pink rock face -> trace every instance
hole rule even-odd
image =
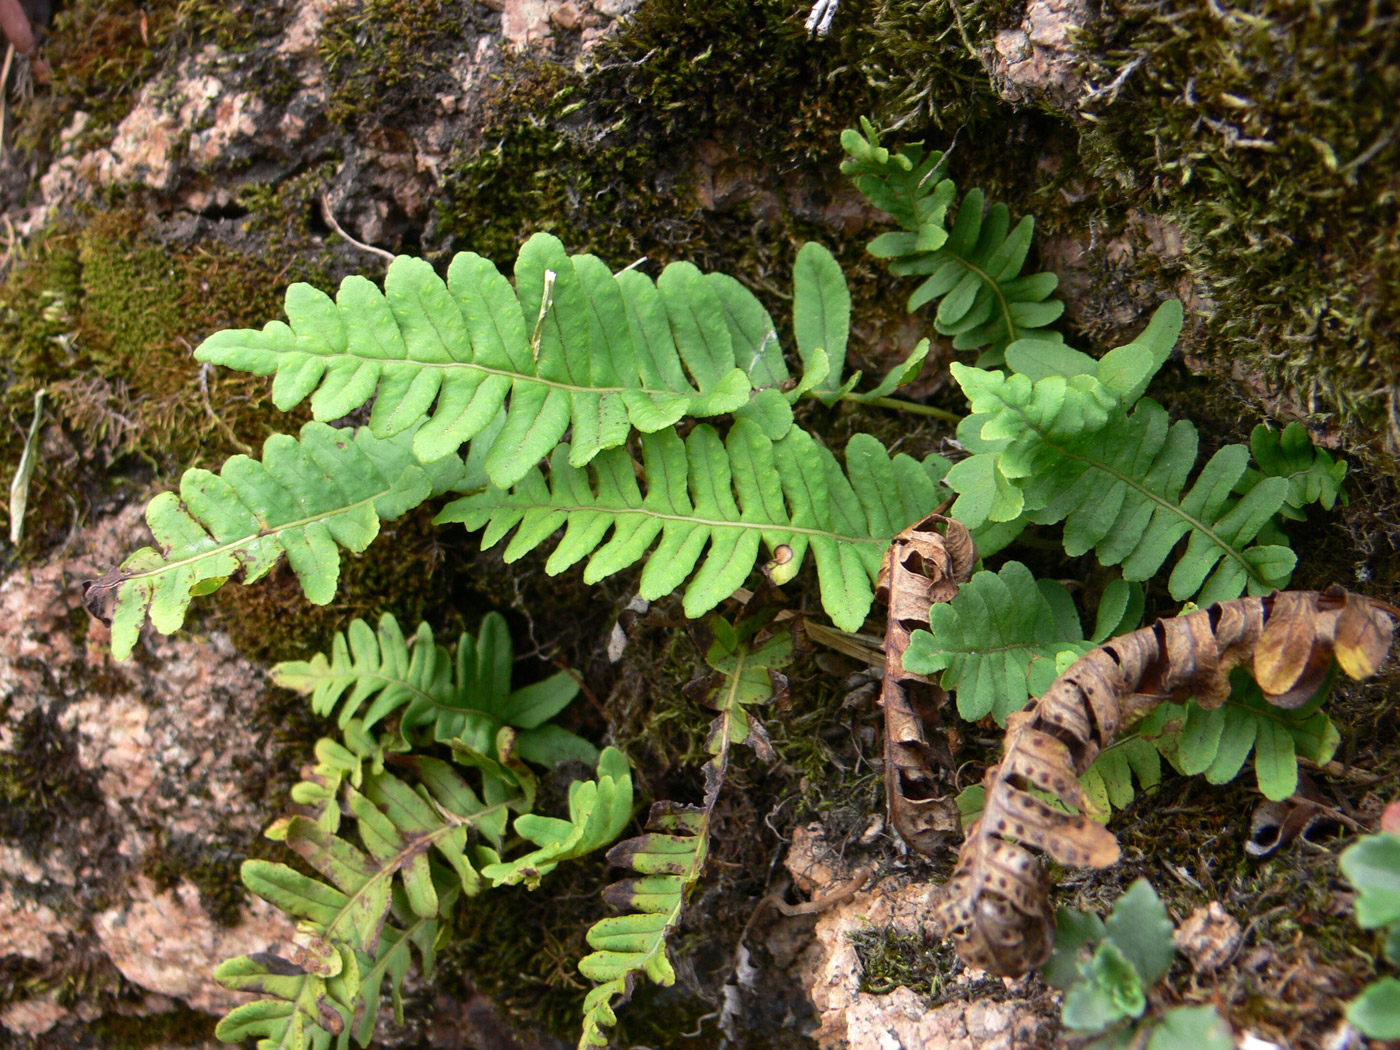
[[[285,954],[296,929],[286,916],[257,898],[240,910],[240,922],[233,928],[218,927],[201,905],[198,890],[186,880],[166,892],[157,892],[151,880],[141,875],[132,888],[133,897],[121,905],[96,915],[92,926],[108,956],[127,980],[141,987],[185,1002],[191,1008],[208,1012],[225,1012],[249,997],[223,989],[209,979],[214,967],[227,958],[268,950]]]
[[[264,690],[263,672],[238,655],[224,636],[149,637],[147,658],[112,664],[104,627],[72,617],[81,604],[81,584],[147,540],[138,507],[76,532],[66,549],[48,563],[18,569],[0,582],[0,754],[10,769],[27,770],[37,784],[64,784],[63,799],[39,797],[21,820],[10,820],[16,839],[0,839],[0,956],[17,955],[60,975],[71,967],[91,971],[95,947],[133,984],[152,992],[200,1010],[223,1011],[238,999],[212,982],[213,970],[222,959],[288,942],[293,927],[269,905],[253,899],[243,904],[234,927],[221,927],[187,880],[162,891],[141,871],[162,848],[162,867],[169,868],[171,842],[192,857],[235,855],[257,836],[271,812],[262,798],[249,797],[243,771],[269,767],[272,749],[250,729]],[[42,995],[5,1004],[0,1027],[33,1036],[71,1018],[66,1008]]]
[[[996,1003],[956,1001],[930,1010],[922,996],[903,986],[881,996],[860,990],[865,974],[853,937],[880,930],[905,938],[922,938],[931,950],[943,936],[934,912],[935,885],[896,874],[878,880],[816,917],[812,940],[795,967],[821,1022],[813,1037],[824,1050],[1027,1050],[1049,1043],[1055,1010],[1043,996],[1005,999]],[[796,887],[814,899],[849,877],[855,861],[845,859],[825,841],[820,825],[796,829],[785,863]],[[960,982],[972,978],[966,973],[957,978]]]
[[[1014,102],[1038,99],[1062,106],[1072,105],[1082,91],[1082,79],[1076,67],[1079,60],[1073,48],[1073,34],[1085,24],[1087,9],[1081,0],[1030,0],[1020,27],[999,31],[994,40],[995,54],[984,58],[1002,96]]]

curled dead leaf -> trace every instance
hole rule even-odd
[[[1348,675],[1365,678],[1385,660],[1400,609],[1335,587],[1323,592],[1283,592],[1228,601],[1115,638],[1086,654],[1062,674],[1032,707],[1008,719],[1004,758],[985,778],[986,798],[982,816],[969,830],[939,913],[966,963],[1006,976],[1019,975],[1043,963],[1052,951],[1054,927],[1045,872],[1030,846],[1067,865],[1103,867],[1116,862],[1119,853],[1114,835],[1087,817],[1086,801],[1077,780],[1118,733],[1162,701],[1195,697],[1203,709],[1219,706],[1229,694],[1229,673],[1237,665],[1252,669],[1267,700],[1280,707],[1295,708],[1305,703],[1326,679],[1334,655]],[[1031,790],[1057,796],[1070,812],[1051,807]]]
[[[940,728],[939,709],[947,698],[944,690],[924,676],[905,672],[902,661],[913,631],[928,624],[931,604],[949,601],[970,576],[976,560],[976,548],[965,525],[935,513],[901,531],[885,555],[877,582],[876,597],[889,606],[884,650],[885,666],[880,699],[886,722],[885,768],[887,801],[891,824],[912,848],[929,856],[961,828],[956,803],[943,791],[939,769],[951,771],[955,766],[948,746],[933,734]]]

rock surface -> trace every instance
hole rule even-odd
[[[131,508],[74,534],[68,546],[45,564],[12,571],[0,586],[0,764],[10,816],[0,828],[0,957],[16,956],[55,974],[79,968],[105,975],[107,984],[169,1008],[177,1002],[199,1011],[228,1010],[239,998],[214,984],[212,970],[223,958],[287,942],[295,930],[283,915],[261,901],[239,904],[229,913],[183,877],[163,887],[145,871],[162,873],[167,855],[222,861],[223,878],[237,877],[235,861],[269,816],[246,777],[272,762],[271,744],[247,731],[264,691],[264,673],[236,654],[225,636],[153,637],[139,658],[117,666],[106,652],[106,629],[80,615],[83,579],[98,575],[144,539],[139,508]],[[82,1016],[45,994],[9,1002],[0,1020],[13,1033],[36,1036]]]

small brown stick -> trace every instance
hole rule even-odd
[[[764,908],[770,905],[786,917],[794,917],[820,913],[848,900],[861,890],[873,876],[875,869],[869,864],[857,869],[850,878],[838,884],[828,893],[796,905],[789,904],[783,900],[780,891],[771,892],[759,901],[749,921],[750,926]]]

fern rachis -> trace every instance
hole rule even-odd
[[[639,561],[656,542],[642,574],[639,593],[650,600],[672,591],[696,568],[685,595],[685,613],[693,617],[706,613],[740,586],[757,562],[761,544],[774,553],[786,547],[786,559],[774,567],[776,580],[791,579],[810,548],[816,561],[825,610],[842,629],[857,630],[874,600],[872,586],[886,544],[904,523],[932,510],[938,502],[939,463],[922,464],[903,454],[892,457],[869,435],[855,435],[847,449],[847,470],[805,432],[794,428],[782,441],[772,442],[749,420],[737,420],[724,442],[709,425],[697,426],[684,442],[669,430],[640,438],[647,492],[640,488],[634,462],[622,449],[603,452],[584,471],[570,466],[565,445],[552,457],[548,481],[536,470],[509,492],[494,488],[458,499],[436,517],[439,522],[460,521],[470,529],[484,528],[482,546],[489,547],[516,529],[504,555],[509,562],[534,549],[563,525],[565,533],[545,569],[556,574],[589,555],[583,579],[590,583]]]

